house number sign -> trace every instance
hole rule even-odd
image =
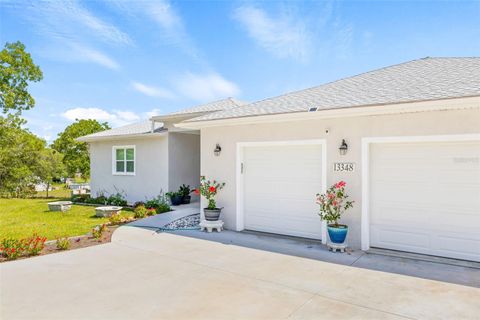
[[[336,172],[354,172],[355,168],[355,163],[347,162],[335,162],[333,165],[333,171]]]

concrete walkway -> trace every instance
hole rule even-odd
[[[172,234],[132,227],[121,227],[114,234],[112,243],[88,248],[0,264],[0,319],[287,319],[478,319],[480,312],[480,290],[475,288],[346,266]]]
[[[367,253],[363,251],[349,248],[345,254],[331,252],[320,241],[256,232],[237,232],[226,230],[220,233],[207,233],[194,230],[188,231],[177,230],[175,234],[184,236],[251,248],[333,263],[412,276],[422,278],[447,282],[480,288],[480,263],[455,261],[464,265],[456,265],[447,259],[436,259],[432,261],[427,261],[406,257],[404,253],[400,256],[390,256],[383,254]]]

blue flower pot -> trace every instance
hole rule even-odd
[[[340,244],[345,242],[346,237],[348,232],[348,226],[344,225],[340,225],[336,226],[332,225],[327,225],[327,229],[329,236],[331,242]]]

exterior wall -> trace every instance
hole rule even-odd
[[[170,166],[168,174],[169,174],[169,186],[167,191],[176,191],[183,184],[189,185],[193,188],[198,186],[200,173],[200,134],[180,133],[169,133],[169,160]],[[199,197],[192,194],[192,200],[195,201]]]
[[[354,207],[345,215],[343,221],[350,226],[349,239],[349,244],[355,247],[360,247],[361,235],[361,199],[362,195],[361,166],[361,138],[366,137],[438,135],[480,133],[480,109],[470,109],[468,110],[440,111],[409,113],[393,115],[369,116],[331,119],[244,125],[205,128],[201,130],[201,174],[211,178],[226,182],[226,187],[218,194],[218,205],[224,207],[223,217],[227,228],[237,229],[236,220],[236,146],[237,142],[325,139],[327,144],[327,186],[341,180],[347,181],[347,189],[351,199],[355,201]],[[333,162],[354,162],[356,166],[355,171],[348,173],[333,173]],[[348,144],[348,153],[344,156],[340,155],[338,149],[343,138]],[[217,142],[222,146],[222,154],[218,157],[214,157],[213,150]]]
[[[91,168],[91,191],[93,196],[100,192],[104,192],[107,194],[115,193],[116,189],[126,193],[128,202],[142,201],[146,198],[150,198],[159,194],[162,189],[164,191],[168,189],[168,134],[161,137],[138,139],[130,139],[110,141],[102,141],[90,143]],[[135,175],[112,175],[112,146],[135,145],[136,151]]]

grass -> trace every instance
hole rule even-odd
[[[32,199],[0,199],[0,239],[11,237],[19,239],[30,236],[36,231],[40,236],[45,236],[50,240],[60,237],[67,237],[81,235],[88,233],[91,229],[97,225],[107,222],[109,218],[99,218],[95,217],[95,209],[91,206],[87,206],[73,205],[70,211],[63,212],[52,212],[48,211],[48,203],[60,199],[46,199],[34,198]]]
[[[71,190],[66,188],[64,188],[64,184],[55,184],[51,186],[56,190],[52,190],[48,192],[48,194],[49,198],[70,198],[71,196]],[[40,191],[36,193],[35,198],[46,198],[46,191]]]

